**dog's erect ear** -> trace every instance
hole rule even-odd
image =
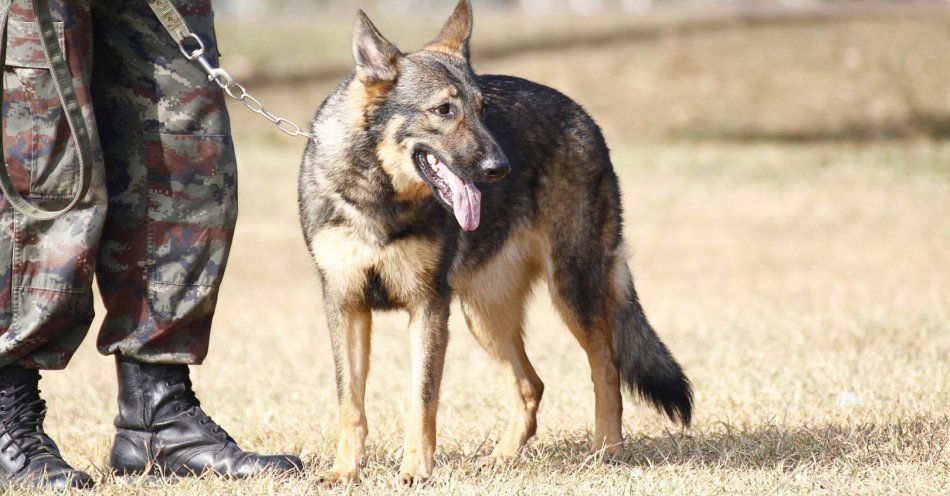
[[[375,82],[392,81],[396,79],[398,61],[402,55],[399,50],[382,35],[362,10],[359,10],[354,28],[353,41],[353,52],[358,74],[363,82]]]
[[[424,49],[438,51],[468,59],[470,55],[469,43],[472,32],[473,24],[472,6],[469,0],[460,0],[452,14],[435,40],[425,45]]]

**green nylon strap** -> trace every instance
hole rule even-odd
[[[191,32],[182,16],[179,12],[172,4],[170,0],[148,0],[149,5],[162,24],[172,37],[176,43],[181,44],[184,40],[190,36]]]
[[[32,0],[33,9],[45,58],[50,67],[53,82],[63,107],[67,122],[78,149],[81,182],[74,197],[64,208],[54,211],[44,210],[28,202],[16,189],[8,173],[4,157],[4,153],[0,153],[0,188],[7,200],[15,210],[25,215],[38,220],[51,220],[57,218],[73,209],[85,195],[91,182],[93,161],[92,142],[78,101],[69,67],[59,45],[58,37],[53,23],[48,0]],[[7,36],[7,21],[12,0],[6,2],[0,20],[0,67],[5,67]],[[2,104],[3,78],[0,74],[0,104]]]

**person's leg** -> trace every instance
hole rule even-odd
[[[73,78],[73,83],[93,141],[95,162],[92,184],[85,198],[71,211],[52,221],[38,221],[19,213],[0,195],[0,366],[16,364],[35,369],[63,369],[86,333],[93,317],[91,284],[94,272],[94,256],[106,210],[101,159],[90,97],[91,20],[87,0],[54,0],[50,5]],[[72,195],[79,183],[78,156],[39,39],[30,0],[14,0],[10,10],[4,78],[2,134],[5,163],[18,191],[36,205],[47,208],[60,208]]]
[[[241,477],[267,470],[287,471],[301,468],[300,460],[291,456],[266,456],[244,451],[204,413],[191,388],[187,365],[200,364],[207,352],[209,333],[219,286],[226,265],[237,212],[236,167],[223,93],[208,81],[202,69],[186,59],[145,2],[134,0],[99,0],[92,12],[96,23],[95,103],[99,114],[109,197],[109,211],[98,255],[98,281],[107,313],[98,341],[99,352],[116,355],[119,384],[119,413],[110,464],[119,474],[191,475],[209,471]],[[191,30],[203,39],[210,62],[218,62],[210,0],[175,0]]]
[[[110,206],[98,256],[98,282],[107,313],[96,344],[102,354],[121,354],[147,363],[200,364],[207,353],[209,334],[219,286],[225,268],[237,214],[236,166],[223,94],[209,84],[202,70],[184,57],[145,2],[122,0],[99,0],[93,12],[96,22],[95,102],[100,120]],[[204,39],[210,60],[217,61],[210,0],[175,1],[191,28]]]
[[[39,369],[63,369],[84,337],[93,317],[91,285],[94,271],[94,254],[106,211],[106,200],[101,159],[90,97],[92,28],[88,0],[53,0],[50,8],[94,148],[93,180],[86,196],[68,213],[52,221],[37,221],[15,211],[5,198],[0,197],[0,422],[3,426],[0,443],[0,475],[12,484],[89,486],[93,482],[88,475],[71,469],[62,459],[55,444],[42,429],[45,407],[38,390]],[[78,155],[39,38],[30,0],[14,0],[10,8],[7,30],[6,59],[3,69],[2,148],[8,171],[19,192],[31,202],[46,209],[61,208],[73,194],[79,183]]]

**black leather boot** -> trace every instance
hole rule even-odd
[[[64,461],[55,443],[44,431],[43,422],[46,412],[45,401],[39,397],[38,383],[40,378],[38,371],[15,366],[0,367],[0,469],[6,486],[40,488],[91,488],[95,483],[87,473],[76,470]]]
[[[241,450],[230,436],[204,413],[192,389],[188,366],[150,364],[117,355],[119,414],[115,421],[117,430],[111,454],[111,466],[117,475],[192,476],[210,472],[230,477],[241,478],[265,472],[286,472],[302,470],[302,463],[298,457],[287,455],[263,455]]]

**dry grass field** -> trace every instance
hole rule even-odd
[[[626,457],[613,465],[585,455],[592,426],[593,396],[584,355],[551,309],[545,288],[537,288],[528,323],[528,352],[546,385],[537,435],[520,463],[482,471],[476,464],[505,426],[507,382],[473,340],[458,315],[453,316],[440,414],[438,468],[428,485],[403,492],[426,494],[950,494],[950,79],[945,68],[950,46],[950,10],[915,9],[820,16],[591,18],[519,20],[526,27],[510,34],[516,21],[493,16],[476,17],[476,70],[520,75],[557,87],[579,100],[603,124],[623,186],[630,260],[647,314],[695,384],[695,425],[682,431],[634,400],[625,402]],[[210,478],[158,485],[114,481],[106,473],[116,399],[112,361],[96,354],[91,335],[66,372],[48,372],[41,386],[50,405],[49,428],[73,463],[100,476],[100,494],[386,494],[394,492],[410,378],[405,315],[377,315],[368,388],[369,450],[361,486],[317,488],[316,476],[331,464],[337,426],[331,359],[317,283],[297,225],[295,179],[303,141],[284,138],[236,105],[232,112],[241,171],[241,217],[207,361],[193,373],[204,407],[248,449],[299,452],[309,467],[301,478],[234,481]],[[348,57],[348,21],[281,21],[246,23],[223,21],[218,36],[225,56],[274,110],[305,122],[333,84]],[[413,48],[438,28],[437,20],[375,18],[405,48]]]

